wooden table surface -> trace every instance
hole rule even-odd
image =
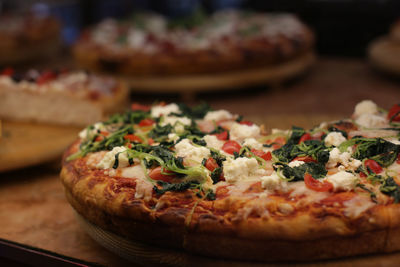
[[[225,109],[264,121],[271,127],[285,127],[292,123],[301,126],[311,126],[324,118],[338,117],[351,114],[355,103],[363,99],[372,99],[382,106],[387,108],[393,104],[400,102],[400,80],[390,79],[371,70],[368,65],[359,60],[349,59],[324,59],[319,62],[309,74],[283,87],[277,88],[258,88],[246,90],[200,94],[196,102],[204,100],[210,103],[212,107]],[[125,261],[105,250],[86,235],[76,222],[72,209],[66,201],[63,192],[62,186],[58,179],[59,165],[55,164],[38,166],[6,173],[0,173],[0,238],[6,239],[56,252],[71,257],[108,266],[124,266],[129,264]],[[154,95],[132,94],[132,101],[150,103],[156,99],[168,101],[179,101],[179,95]],[[385,259],[391,259],[383,262],[389,265],[398,260],[399,256],[388,255]],[[327,114],[323,117],[316,114]]]

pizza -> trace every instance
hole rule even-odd
[[[152,106],[133,104],[130,111],[112,116],[108,120],[86,127],[64,154],[61,176],[67,198],[74,209],[89,222],[125,238],[163,247],[173,248],[200,255],[230,259],[264,261],[306,261],[400,250],[400,191],[399,180],[400,162],[399,158],[400,144],[399,137],[400,105],[395,105],[388,111],[380,108],[370,99],[357,104],[351,118],[321,124],[309,130],[294,126],[287,130],[274,129],[270,131],[226,110],[212,110],[205,104],[191,108],[183,104],[171,104],[159,103]]]
[[[113,78],[94,75],[82,71],[54,70],[47,70],[39,71],[34,69],[24,72],[18,72],[11,68],[5,68],[0,75],[0,118],[9,120],[28,121],[65,125],[85,126],[103,119],[108,115],[119,111],[123,111],[128,97],[128,88]]]
[[[120,21],[109,19],[105,20],[84,32],[73,49],[73,54],[82,67],[97,71],[106,71],[120,74],[136,76],[161,75],[175,75],[213,73],[252,68],[277,65],[312,53],[314,38],[311,30],[291,14],[269,14],[235,10],[224,10],[209,16],[197,12],[191,17],[185,19],[173,20],[151,13],[139,13],[126,20]]]
[[[60,24],[58,20],[51,16],[36,15],[32,13],[22,14],[5,14],[0,15],[0,64],[5,65],[25,62],[29,60],[38,59],[51,55],[59,49],[60,45]]]

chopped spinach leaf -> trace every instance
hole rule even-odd
[[[222,174],[222,168],[220,167],[216,168],[211,172],[211,176],[210,174],[212,181],[213,179],[213,184],[217,183],[218,182],[219,182],[221,174]]]
[[[399,204],[400,200],[400,187],[395,181],[392,177],[389,177],[385,179],[380,187],[380,191],[385,194],[390,196],[394,198],[394,202]]]
[[[312,177],[316,179],[325,177],[327,173],[327,170],[326,170],[324,165],[319,163],[312,162],[308,162],[298,166],[292,168],[285,164],[281,165],[277,168],[282,170],[282,174],[291,181],[299,181],[304,180],[304,177],[305,173],[309,173]]]

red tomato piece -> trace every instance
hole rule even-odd
[[[134,111],[139,110],[144,111],[148,111],[152,108],[151,107],[147,105],[143,105],[138,103],[132,103],[131,105],[131,109]]]
[[[272,143],[274,143],[272,147],[274,148],[272,149],[278,149],[283,146],[286,142],[286,139],[285,138],[280,136],[281,137],[277,137]]]
[[[222,146],[222,150],[229,154],[234,154],[234,152],[240,153],[239,152],[241,148],[241,145],[235,141],[233,140],[229,140]]]
[[[300,156],[295,158],[294,157],[293,161],[297,160],[298,161],[309,162],[313,162],[317,163],[317,160],[314,159],[310,156]]]
[[[396,161],[399,165],[400,163],[400,152],[399,154]]]
[[[367,177],[367,176],[364,172],[360,172],[360,177],[364,177],[363,178]]]
[[[154,144],[154,140],[152,138],[148,138],[147,143],[148,141],[149,146],[150,145]]]
[[[394,104],[396,105],[393,105],[391,109],[389,111],[387,115],[387,117],[390,121],[390,119],[393,121],[400,121],[400,105],[398,104]]]
[[[147,118],[142,120],[141,120],[138,125],[141,127],[148,126],[150,126],[154,124],[155,122],[154,120]]]
[[[134,142],[137,142],[140,143],[144,141],[139,137],[135,135],[131,134],[128,134],[124,136],[124,139],[127,140]]]
[[[211,158],[208,158],[205,164],[205,166],[208,170],[213,171],[217,168],[219,167],[219,166],[215,160],[216,159],[214,159],[210,157]]]
[[[313,178],[310,174],[306,173],[304,177],[305,186],[312,190],[320,192],[325,192],[330,191],[334,188],[333,187],[332,183],[325,181],[322,182],[318,180]]]
[[[223,131],[223,132],[215,134],[214,134],[217,138],[219,140],[227,140],[228,138],[228,133],[227,131]]]
[[[171,182],[171,180],[176,176],[174,176],[172,171],[166,170],[161,168],[163,167],[159,166],[150,171],[149,173],[149,177],[154,180],[161,180],[165,182]]]
[[[8,67],[4,69],[3,70],[1,73],[1,75],[12,76],[14,73],[15,72],[13,68],[9,67]]]
[[[239,124],[245,125],[252,126],[254,123],[250,121],[242,121],[238,123],[241,123]]]
[[[308,140],[312,140],[312,135],[311,137],[310,133],[306,133],[302,135],[299,141],[299,144],[303,142]]]
[[[251,150],[251,151],[254,155],[263,159],[266,161],[268,161],[272,159],[272,155],[271,152],[265,152],[260,150],[252,149]]]
[[[364,163],[365,167],[369,173],[369,169],[370,170],[375,173],[377,174],[381,172],[382,172],[383,169],[382,168],[377,162],[371,159],[366,159]]]
[[[45,71],[37,78],[36,83],[39,85],[41,85],[50,81],[51,80],[55,79],[56,78],[56,74],[54,72],[50,71]]]
[[[108,132],[102,131],[101,130],[100,135],[98,135],[95,139],[95,141],[102,141],[105,137],[106,136],[110,135],[109,134]]]

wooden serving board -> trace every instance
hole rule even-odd
[[[18,122],[2,121],[0,144],[0,172],[30,166],[48,161],[59,157],[69,144],[73,142],[73,140],[77,138],[80,128],[30,123],[24,122]]]
[[[260,84],[279,84],[304,72],[310,68],[315,63],[316,59],[314,52],[309,52],[298,57],[283,63],[271,66],[253,69],[233,71],[224,73],[191,75],[181,76],[168,76],[164,77],[156,76],[141,77],[123,76],[119,77],[126,81],[133,91],[137,92],[182,93],[211,91],[209,90],[222,89],[229,90],[235,88],[240,88],[246,86],[252,86]]]
[[[154,247],[124,239],[102,230],[76,217],[75,213],[68,203],[64,195],[64,190],[59,178],[59,172],[60,166],[43,166],[35,167],[0,174],[0,238],[47,250],[70,257],[107,266],[136,266],[130,262],[108,251],[87,235],[85,230],[111,250],[113,245],[119,254],[142,265],[148,266],[160,264],[173,264],[179,266],[252,266],[329,266],[397,266],[400,261],[400,253],[373,255],[315,262],[290,264],[270,264],[250,262],[228,261],[191,255],[183,252]],[[277,116],[266,118],[259,117],[251,118],[260,122],[264,122],[267,128],[289,128],[293,123],[302,127],[311,127],[318,124],[323,120],[330,120],[338,118],[338,116],[298,116]],[[79,224],[79,219],[83,225]]]

